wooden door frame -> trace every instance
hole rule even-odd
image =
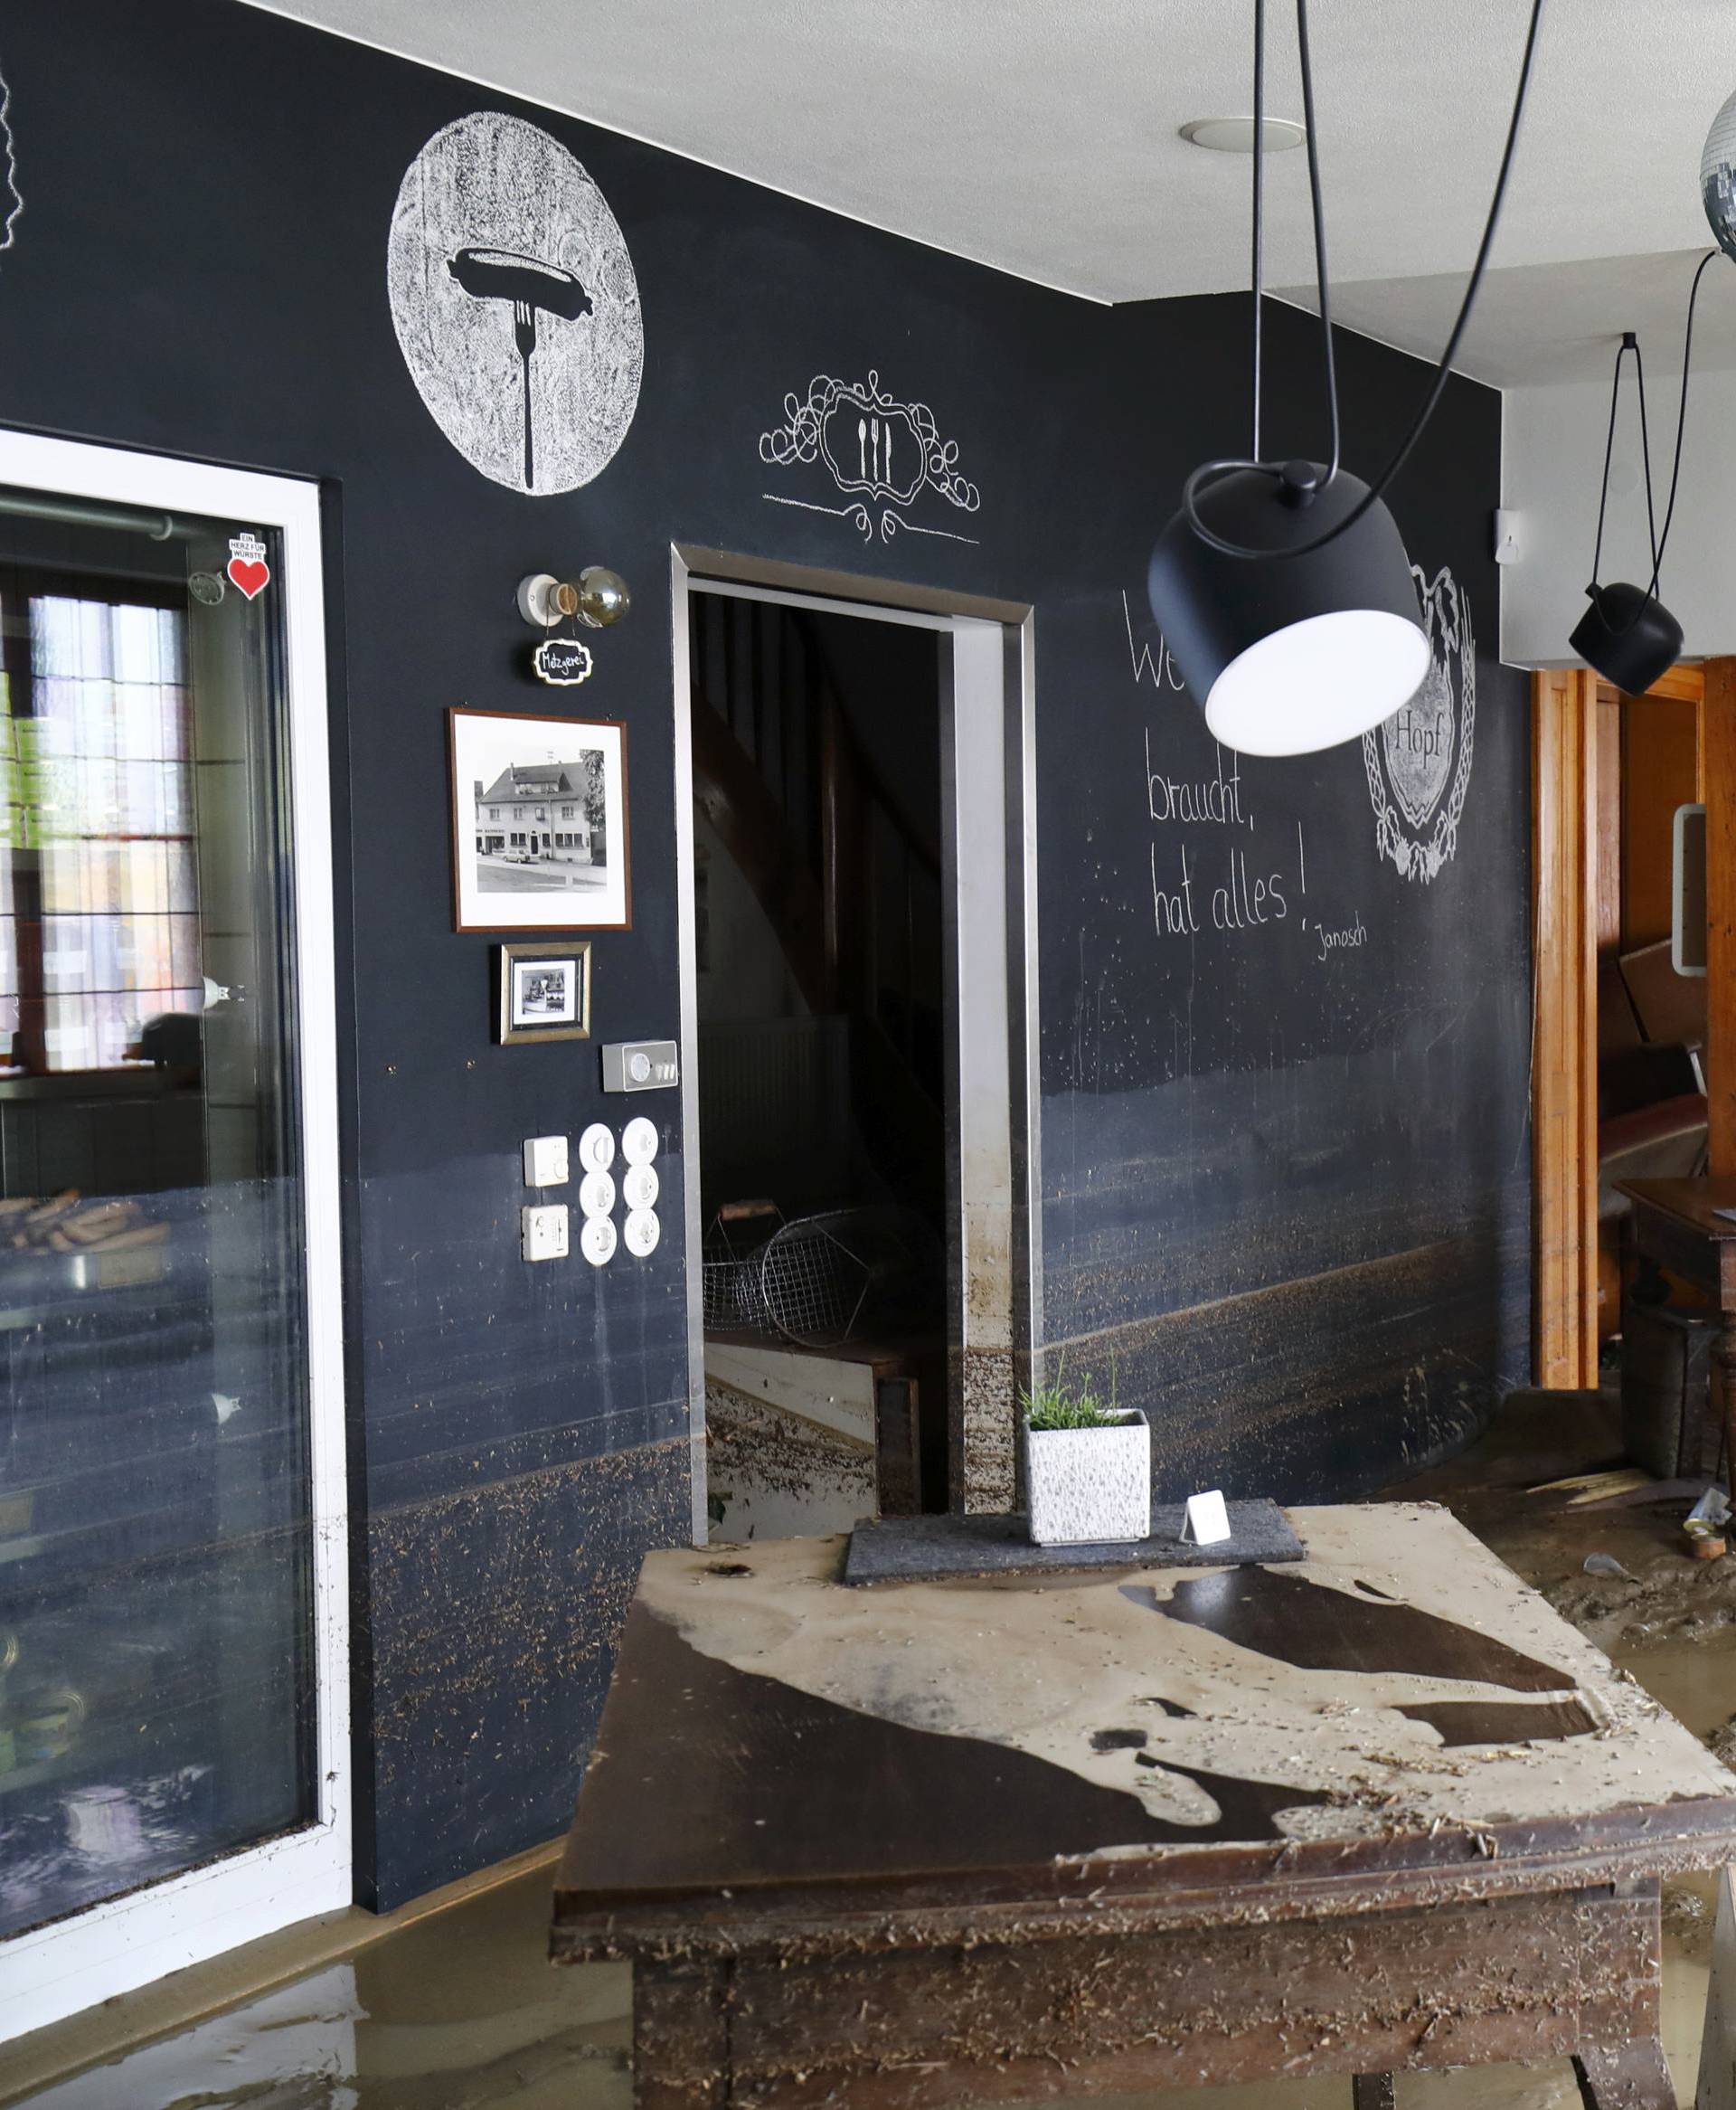
[[[1547,1388],[1594,1388],[1598,1383],[1597,1194],[1598,1190],[1597,1021],[1599,837],[1597,705],[1617,694],[1587,667],[1537,670],[1533,676],[1533,1033],[1532,1071],[1533,1194],[1533,1382]],[[1736,1173],[1736,658],[1673,667],[1647,694],[1701,705],[1701,744],[1708,812],[1708,1030],[1706,1051],[1712,1170]]]

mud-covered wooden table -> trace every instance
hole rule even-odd
[[[1392,1504],[1293,1510],[1310,1558],[1288,1568],[1149,1570],[844,1588],[837,1538],[652,1555],[646,1562],[555,1890],[552,1951],[557,1961],[633,1960],[637,2098],[643,2110],[726,2105],[941,2105],[1344,2071],[1363,2108],[1388,2102],[1393,2071],[1571,2055],[1589,2105],[1663,2110],[1675,2103],[1658,2041],[1659,1877],[1736,1859],[1736,1779],[1439,1507]]]

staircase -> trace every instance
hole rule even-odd
[[[693,799],[742,875],[776,934],[792,977],[815,1020],[846,1021],[850,1121],[889,1193],[939,1217],[944,1197],[944,1025],[941,997],[941,863],[939,847],[887,782],[853,729],[824,638],[806,610],[699,591],[690,597]]]

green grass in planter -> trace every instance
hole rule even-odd
[[[1030,1428],[1034,1432],[1091,1428],[1116,1425],[1120,1415],[1114,1389],[1107,1405],[1097,1396],[1090,1378],[1074,1392],[1064,1385],[1064,1356],[1052,1382],[1041,1386],[1033,1393],[1021,1388],[1019,1396]]]

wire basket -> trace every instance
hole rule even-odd
[[[816,1349],[839,1346],[872,1329],[892,1335],[920,1325],[939,1308],[944,1286],[944,1258],[939,1240],[924,1218],[909,1209],[874,1206],[818,1213],[782,1225],[753,1255],[746,1282],[751,1322],[766,1325],[794,1344]]]
[[[781,1226],[782,1214],[769,1202],[743,1202],[728,1205],[715,1214],[704,1239],[702,1261],[702,1301],[703,1326],[708,1332],[769,1330],[757,1289],[758,1258],[766,1242],[767,1221]]]

